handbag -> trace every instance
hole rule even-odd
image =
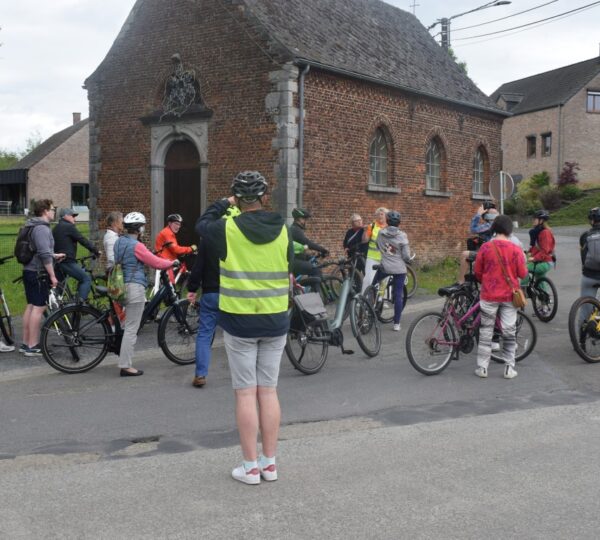
[[[120,263],[115,261],[115,263],[108,276],[107,281],[107,292],[110,299],[121,304],[126,301],[126,289],[121,261]]]
[[[495,251],[505,278],[509,286],[512,290],[512,303],[515,308],[520,309],[525,308],[527,304],[527,300],[521,288],[520,287],[514,288],[506,270],[498,249],[494,242],[492,240],[491,244]]]

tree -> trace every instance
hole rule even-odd
[[[16,152],[8,151],[9,150],[0,149],[0,170],[9,169],[19,160],[19,156]]]
[[[447,52],[451,58],[458,66],[465,75],[468,75],[467,65],[466,62],[462,61],[458,61],[458,59],[455,53],[452,48],[448,48]]]
[[[559,186],[576,185],[578,182],[577,172],[580,168],[577,162],[565,161],[558,182]]]
[[[0,170],[9,169],[18,161],[30,153],[42,143],[42,139],[39,131],[35,131],[28,136],[25,147],[22,151],[15,151],[3,149],[0,149]]]

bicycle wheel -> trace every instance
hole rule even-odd
[[[111,335],[111,328],[101,313],[92,307],[84,305],[69,305],[51,314],[42,327],[40,341],[43,355],[48,364],[59,371],[70,374],[88,371],[100,363],[107,354]]]
[[[455,349],[458,345],[455,329],[452,324],[446,323],[445,318],[439,313],[429,312],[414,320],[409,329],[406,338],[406,350],[411,365],[419,372],[426,375],[435,375],[441,373],[449,364]]]
[[[522,360],[532,352],[537,342],[537,332],[535,326],[529,317],[524,313],[518,310],[517,314],[516,333],[516,342],[517,346],[515,354],[515,361],[518,362]],[[501,335],[499,339],[500,346],[499,350],[492,351],[491,355],[491,359],[499,363],[504,363],[502,352],[503,344],[503,339]]]
[[[572,345],[576,353],[584,360],[589,363],[595,363],[600,362],[600,301],[593,297],[581,297],[574,302],[569,313],[569,334]]]
[[[9,345],[13,345],[14,343],[15,335],[12,320],[3,292],[0,291],[0,330],[6,344]]]
[[[456,312],[457,318],[462,318],[468,311],[471,307],[475,301],[474,295],[466,291],[462,290],[454,294],[453,294],[450,300]]]
[[[543,322],[549,322],[555,317],[558,307],[558,299],[556,287],[550,279],[543,277],[536,281],[535,286],[535,292],[532,298],[532,307],[539,320]]]
[[[323,335],[321,328],[308,326],[304,331],[291,330],[287,335],[285,349],[288,358],[293,366],[302,373],[308,375],[316,373],[321,370],[327,360],[328,350],[328,342],[323,340],[316,340],[315,338]]]
[[[381,330],[377,316],[373,308],[364,297],[358,295],[350,300],[350,316],[351,328],[354,336],[357,340],[359,345],[368,357],[374,357],[379,353],[381,345]]]
[[[168,359],[173,362],[180,365],[187,365],[195,362],[196,339],[199,323],[199,313],[196,305],[190,306],[188,299],[184,299],[177,302],[167,309],[161,319],[158,331],[158,339],[159,345]]]
[[[392,280],[387,280],[386,288],[382,296],[379,293],[379,287],[381,283],[377,286],[371,285],[365,290],[364,297],[373,308],[379,321],[385,324],[393,321],[394,313],[393,288]]]
[[[418,286],[416,273],[412,267],[406,264],[407,271],[405,283],[407,290],[407,297],[410,298],[415,294]]]

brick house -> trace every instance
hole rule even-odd
[[[57,207],[86,206],[89,194],[89,119],[81,120],[81,113],[73,113],[73,124],[48,138],[9,169],[0,171],[0,201],[11,201],[11,214],[23,213],[33,199],[51,198]]]
[[[140,210],[150,217],[152,236],[158,232],[168,212],[179,211],[187,224],[179,235],[194,241],[192,223],[210,201],[229,194],[231,179],[240,169],[262,170],[271,185],[271,205],[288,218],[294,206],[308,207],[313,215],[308,234],[338,253],[352,212],[360,212],[368,221],[377,207],[384,206],[402,211],[403,225],[421,261],[441,258],[462,249],[471,214],[487,193],[487,183],[501,168],[501,125],[506,113],[494,105],[441,49],[413,15],[378,0],[171,0],[138,0],[104,61],[86,81],[90,105],[90,187],[93,216],[101,219],[110,210]]]
[[[580,164],[579,179],[586,182],[600,182],[600,155],[598,143],[600,139],[600,56],[585,61],[504,84],[489,97],[499,106],[513,115],[504,121],[502,132],[503,163],[505,170],[518,178],[527,178],[544,170],[548,172],[553,181],[557,181],[565,161],[574,161]]]

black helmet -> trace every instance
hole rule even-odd
[[[590,209],[588,213],[588,219],[591,221],[596,222],[600,222],[600,207],[597,207]]]
[[[231,186],[231,191],[234,196],[247,202],[251,202],[261,197],[266,193],[268,185],[264,177],[258,171],[242,171],[234,179]]]
[[[495,202],[487,200],[489,201],[484,201],[483,205],[483,209],[485,210],[492,209],[496,209],[496,207]]]
[[[305,209],[299,208],[294,208],[292,211],[292,216],[294,219],[303,218],[307,219],[311,217],[311,215],[309,211]]]
[[[401,220],[401,215],[399,212],[395,211],[390,211],[386,213],[386,220],[388,225],[391,226],[397,226],[400,224]]]
[[[167,218],[167,223],[176,222],[182,223],[183,221],[183,219],[181,215],[179,214],[170,214]]]
[[[548,220],[550,217],[549,213],[548,211],[544,209],[539,209],[541,210],[536,211],[534,215],[535,218],[544,220]]]

